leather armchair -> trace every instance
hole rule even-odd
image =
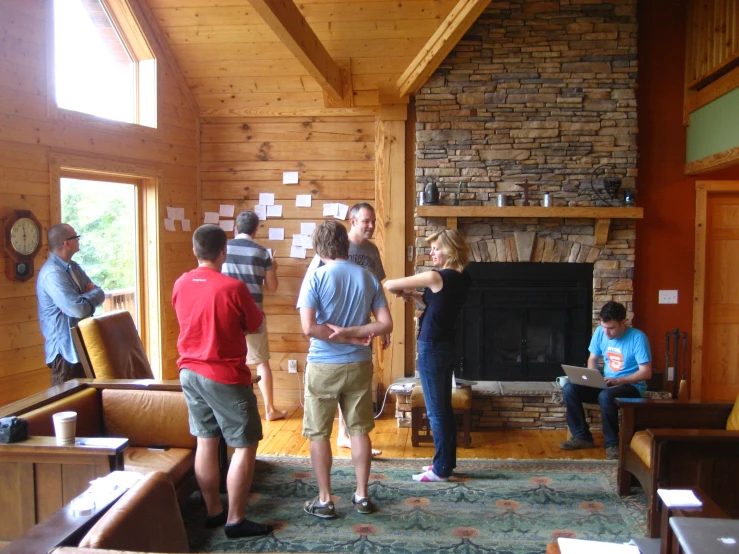
[[[94,318],[88,318],[80,321],[77,328],[72,331],[79,357],[86,369],[92,371],[90,377],[101,379],[154,379],[153,373],[141,340],[130,313],[126,311],[113,311]]]
[[[648,507],[647,516],[648,536],[654,538],[660,536],[661,504],[656,494],[657,488],[700,488],[725,511],[735,516],[739,511],[739,473],[735,469],[739,460],[739,397],[736,404],[707,402],[636,399],[620,399],[616,401],[621,410],[622,422],[620,430],[619,458],[617,478],[618,495],[629,495],[634,477],[640,483],[647,496]]]
[[[160,472],[153,472],[146,475],[118,500],[100,519],[80,541],[79,547],[120,550],[176,553],[189,551],[187,536],[174,489],[168,477]]]

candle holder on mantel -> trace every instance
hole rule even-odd
[[[620,202],[618,198],[622,182],[621,178],[614,174],[615,168],[612,164],[603,164],[596,167],[593,171],[593,176],[591,179],[591,188],[601,201],[607,205],[613,207],[619,206]],[[604,197],[596,185],[599,181],[602,188],[610,198],[610,200]]]

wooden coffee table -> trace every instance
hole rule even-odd
[[[0,515],[0,541],[14,540],[37,523],[47,518],[88,488],[90,481],[116,470],[124,470],[123,452],[130,442],[125,438],[78,438],[73,445],[57,445],[55,437],[34,436],[22,442],[0,445]]]

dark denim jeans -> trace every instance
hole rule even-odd
[[[567,424],[573,437],[593,442],[593,438],[585,418],[583,403],[598,403],[601,409],[603,432],[605,439],[605,447],[618,446],[619,440],[618,408],[615,402],[615,398],[641,398],[638,388],[628,384],[601,389],[568,383],[562,388],[563,399],[565,403]]]
[[[457,438],[456,423],[452,405],[452,377],[456,359],[456,349],[453,342],[431,342],[417,341],[417,347],[418,355],[417,366],[424,394],[427,416],[432,431],[435,449],[435,454],[433,458],[433,469],[435,474],[440,477],[449,477],[456,466],[456,454]]]

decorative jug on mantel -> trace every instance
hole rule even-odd
[[[425,187],[424,192],[424,204],[429,205],[437,205],[439,202],[439,193],[437,185],[429,178]]]

